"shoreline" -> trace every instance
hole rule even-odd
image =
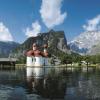
[[[61,65],[49,65],[46,67],[55,67],[60,68],[60,67],[64,68],[62,67],[66,68],[73,67],[74,68],[87,67],[94,67],[92,68],[98,67],[96,68],[100,67],[100,65],[98,64],[93,64],[86,66],[88,65],[81,65],[81,66],[74,64],[70,65],[72,64],[66,64],[68,65],[64,64],[59,64]],[[27,67],[26,64],[15,64],[15,67]]]

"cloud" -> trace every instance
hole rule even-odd
[[[87,21],[87,25],[83,25],[84,30],[87,31],[93,31],[100,30],[100,15],[96,16],[96,17],[92,19]]]
[[[0,41],[13,41],[13,38],[9,30],[3,23],[4,22],[0,22]]]
[[[31,28],[27,27],[25,31],[26,36],[30,37],[35,36],[33,37],[37,36],[38,32],[39,34],[41,30],[41,26],[38,21],[36,21],[33,23],[32,24]]]
[[[42,3],[40,11],[41,17],[45,25],[49,28],[53,28],[54,26],[62,24],[67,15],[67,13],[66,12],[62,13],[61,12],[62,1],[64,0],[42,0]]]

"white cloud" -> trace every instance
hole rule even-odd
[[[100,30],[100,15],[96,16],[96,17],[92,19],[87,21],[87,25],[83,25],[84,30],[87,31],[93,31]]]
[[[41,30],[41,26],[38,21],[36,21],[33,23],[32,24],[31,28],[27,27],[25,31],[26,35],[26,36],[30,37],[35,36],[33,37],[37,36],[38,32],[39,34]]]
[[[0,23],[0,41],[13,41],[13,38],[8,28],[1,22]]]
[[[62,1],[64,0],[42,0],[42,3],[40,11],[41,17],[45,25],[49,28],[51,28],[57,25],[58,25],[62,24],[67,15],[67,13],[66,12],[62,13],[61,12]]]

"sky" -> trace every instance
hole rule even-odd
[[[33,36],[37,36],[38,33],[43,32],[47,32],[51,29],[55,30],[56,31],[63,30],[66,36],[66,38],[68,42],[71,41],[80,34],[87,31],[95,31],[100,30],[100,0],[0,0],[0,41],[13,41],[17,42],[22,43],[29,37]]]

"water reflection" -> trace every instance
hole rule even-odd
[[[65,100],[99,100],[100,98],[100,84],[99,86],[100,82],[100,73],[98,76],[98,70],[94,71],[96,72],[91,71],[90,73],[90,71],[86,73],[87,72],[82,73],[84,72],[80,72],[79,75],[75,74],[75,80],[77,81],[74,81],[74,83],[77,83],[75,84],[74,85],[69,83],[70,81],[69,82],[68,80],[69,85],[67,85],[66,91]],[[74,77],[74,76],[69,77],[69,81],[70,79],[72,83],[73,83]],[[73,72],[72,75],[74,74]]]
[[[58,73],[62,76],[57,75],[59,74],[54,71],[56,70],[52,70],[48,75],[46,73],[46,77],[40,78],[39,79],[31,77],[27,77],[27,83],[28,89],[28,93],[35,93],[41,95],[42,97],[51,99],[56,98],[56,99],[59,98],[64,99],[65,92],[66,88],[66,82],[62,74],[63,73]]]
[[[70,71],[72,70],[67,70],[62,68],[61,70],[56,68],[56,69],[49,70],[48,75],[47,72],[45,77],[40,79],[36,79],[33,77],[26,77],[26,68],[22,68],[24,69],[8,70],[0,70],[0,100],[53,100],[51,99],[56,100],[99,100],[100,98],[100,70],[89,70],[84,72],[83,70],[77,69]]]

